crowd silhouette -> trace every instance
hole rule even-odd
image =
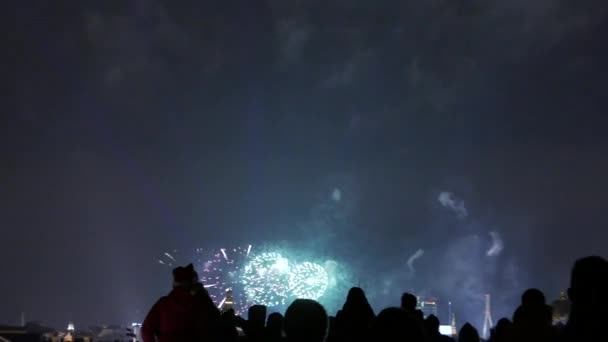
[[[329,316],[324,307],[316,301],[308,299],[296,299],[287,309],[284,316],[280,313],[271,313],[266,320],[267,308],[261,305],[253,305],[249,310],[247,320],[237,316],[232,309],[221,313],[211,300],[191,264],[185,267],[179,267],[173,270],[174,279],[173,290],[154,304],[143,323],[142,334],[144,342],[236,341],[251,342],[353,342],[362,341],[453,342],[482,342],[477,328],[466,322],[455,337],[441,335],[439,331],[440,320],[432,314],[424,319],[422,311],[416,309],[417,298],[408,292],[401,296],[401,305],[384,309],[376,315],[369,303],[363,289],[356,287],[350,289],[343,306],[334,316]],[[491,330],[489,342],[561,342],[608,341],[603,324],[608,322],[608,261],[599,256],[589,256],[576,261],[571,273],[571,280],[568,296],[571,302],[571,310],[568,322],[564,326],[552,325],[552,307],[547,304],[544,294],[539,289],[528,289],[522,294],[521,303],[515,310],[511,319],[502,317]]]

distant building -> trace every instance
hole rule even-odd
[[[0,325],[0,341],[8,340],[9,341],[42,341],[51,340],[51,337],[55,334],[57,334],[54,329],[46,327],[40,322],[29,322],[21,326],[10,326]]]
[[[134,336],[134,340],[136,341],[139,340],[143,340],[142,336],[141,335],[141,331],[142,323],[132,323],[131,328]]]
[[[24,326],[28,333],[43,334],[51,334],[56,332],[56,330],[47,326],[42,322],[38,321],[30,321],[32,322],[27,322]]]
[[[437,304],[438,300],[436,298],[428,297],[417,296],[417,305],[416,309],[421,310],[423,313],[425,318],[432,314],[432,315],[437,316],[438,316]]]
[[[21,326],[8,326],[0,325],[0,341],[6,340],[11,341],[38,341],[42,340],[42,334],[36,333],[32,333],[28,332],[26,328]]]
[[[93,336],[92,340],[96,342],[132,342],[136,338],[132,328],[130,327],[119,326],[109,325],[111,326],[97,327],[93,328]]]

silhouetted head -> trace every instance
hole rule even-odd
[[[505,318],[503,318],[499,320],[494,328],[494,333],[498,336],[506,336],[511,328],[512,327],[512,323],[509,319]]]
[[[552,323],[552,310],[551,306],[547,305],[544,294],[538,289],[531,288],[525,291],[522,295],[521,300],[521,304],[514,313],[513,318],[513,323],[519,326],[523,324],[533,327],[550,326]]]
[[[268,331],[276,333],[281,333],[283,329],[283,319],[284,321],[283,315],[277,312],[274,312],[268,316],[266,327]]]
[[[458,336],[458,341],[461,342],[479,342],[480,340],[478,332],[471,324],[467,323],[461,328],[461,329]]]
[[[438,318],[434,315],[430,314],[424,321],[424,323],[427,334],[432,336],[435,335],[439,334],[439,330],[440,322]]]
[[[534,288],[530,288],[525,291],[522,295],[521,300],[521,304],[525,306],[532,305],[536,305],[541,306],[546,304],[546,300],[544,295],[543,292],[538,289]]]
[[[577,260],[572,270],[571,277],[571,283],[568,292],[569,297],[573,304],[586,304],[592,302],[597,303],[597,299],[605,298],[606,294],[606,288],[608,288],[608,261],[601,257],[597,256],[591,256]]]
[[[173,287],[187,286],[191,286],[195,284],[199,281],[198,275],[194,268],[192,264],[188,264],[187,266],[183,267],[181,266],[173,269]]]
[[[263,305],[254,305],[249,308],[248,313],[248,322],[247,324],[250,334],[252,329],[260,330],[264,328],[266,320],[267,307]]]
[[[590,256],[577,260],[574,264],[570,278],[570,287],[568,290],[568,296],[572,304],[568,320],[567,329],[571,334],[578,335],[574,339],[582,340],[587,339],[591,336],[600,332],[608,318],[608,312],[605,310],[608,305],[608,263],[603,257],[595,256]]]
[[[374,318],[371,325],[369,340],[372,341],[396,341],[423,342],[425,339],[425,335],[423,329],[413,317],[401,308],[388,308],[381,311],[379,315]]]
[[[406,292],[402,294],[401,301],[401,306],[405,311],[413,313],[415,311],[417,303],[417,297],[412,294]]]
[[[357,287],[352,287],[348,293],[340,318],[349,322],[346,324],[368,324],[373,317],[374,313],[362,289]]]
[[[368,303],[368,301],[364,292],[361,288],[357,287],[354,287],[349,290],[347,297],[346,302],[356,303],[360,304],[361,303]]]
[[[297,299],[286,310],[284,321],[284,329],[288,341],[293,342],[321,342],[325,340],[328,330],[328,317],[324,308],[316,301],[309,299]]]

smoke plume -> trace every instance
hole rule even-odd
[[[416,260],[424,255],[424,250],[422,249],[418,249],[417,251],[408,258],[407,264],[410,271],[412,275],[415,274],[415,269],[413,265]]]
[[[457,214],[458,217],[463,218],[468,216],[468,212],[466,208],[463,200],[458,199],[450,192],[441,192],[438,197],[438,201],[442,204],[441,205]]]
[[[497,256],[501,253],[504,248],[504,244],[500,236],[497,232],[493,231],[489,233],[492,239],[492,246],[487,250],[486,255],[492,257]]]

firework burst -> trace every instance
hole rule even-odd
[[[245,267],[242,278],[242,283],[248,299],[255,304],[260,304],[273,307],[284,305],[288,296],[289,277],[290,275],[289,261],[278,253],[263,253],[252,258]]]
[[[329,278],[327,273],[323,267],[317,264],[309,262],[305,262],[298,265],[292,269],[289,280],[289,285],[290,291],[295,297],[299,298],[312,299],[316,300],[325,294],[329,282]]]
[[[165,251],[158,260],[158,263],[164,266],[169,267],[173,267],[177,266],[178,258],[178,250],[174,250],[170,251]]]
[[[224,303],[226,297],[227,291],[231,290],[234,298],[234,308],[237,313],[241,313],[246,311],[249,303],[242,289],[240,278],[242,273],[241,267],[246,261],[251,251],[251,245],[245,248],[239,247],[228,249],[223,248],[213,254],[211,259],[201,263],[198,267],[200,279],[213,301],[219,306]]]

